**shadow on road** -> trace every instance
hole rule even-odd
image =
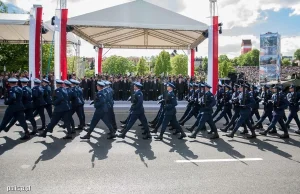
[[[235,150],[233,146],[232,146],[221,138],[214,140],[209,140],[212,142],[210,143],[201,142],[197,140],[192,141],[190,142],[195,142],[199,143],[215,148],[220,152],[223,152],[227,154],[233,158],[238,159],[245,158],[245,156],[236,150]],[[247,163],[243,162],[241,163],[243,163],[247,165]]]
[[[170,151],[168,152],[175,152],[177,153],[185,159],[188,160],[193,159],[197,159],[198,157],[198,155],[195,155],[189,148],[186,144],[187,140],[183,139],[183,140],[176,139],[179,137],[176,135],[171,135],[168,137],[164,136],[164,138],[162,142],[167,145],[171,147]],[[168,140],[170,141],[169,143],[164,140]],[[199,166],[195,163],[192,164],[196,164],[194,165]]]
[[[12,149],[18,145],[24,143],[28,141],[19,140],[15,140],[10,138],[6,136],[4,137],[0,137],[4,139],[5,139],[6,142],[0,145],[0,156],[6,152]]]
[[[124,143],[129,145],[135,148],[136,149],[135,153],[138,155],[139,155],[141,161],[148,169],[148,164],[146,163],[145,158],[148,160],[152,160],[156,159],[156,155],[155,157],[153,150],[152,152],[152,147],[151,145],[152,139],[150,139],[146,140],[142,139],[142,134],[137,135],[138,139],[137,139],[130,137],[127,136],[126,138],[128,138],[134,141],[134,143],[130,143],[124,140],[125,141],[120,141],[116,143]]]
[[[95,165],[95,159],[102,160],[106,159],[109,151],[112,147],[112,143],[116,140],[112,139],[112,140],[105,139],[107,138],[106,135],[95,131],[93,131],[101,135],[100,138],[97,138],[93,136],[97,141],[98,142],[94,143],[88,140],[89,141],[85,141],[83,140],[80,142],[86,142],[90,145],[92,149],[88,151],[90,152],[88,153],[92,153],[91,161],[92,167],[93,169]]]
[[[275,146],[271,144],[266,142],[268,141],[272,142],[274,140],[267,139],[263,141],[257,138],[255,139],[251,139],[250,138],[249,143],[246,142],[242,142],[235,139],[229,141],[236,142],[244,144],[249,145],[256,147],[260,150],[262,151],[266,151],[266,150],[278,155],[287,159],[294,161],[298,163],[300,163],[300,162],[292,159],[292,155],[291,155],[288,153],[281,150],[276,146]]]
[[[48,134],[47,139],[48,137],[53,139],[53,142],[49,143],[45,142],[44,140],[35,142],[33,143],[40,143],[46,146],[46,149],[42,151],[40,156],[39,157],[35,162],[32,168],[33,171],[37,166],[40,161],[44,161],[51,160],[57,156],[66,146],[66,145],[72,141],[73,140],[66,140],[55,137],[51,135],[49,136]],[[76,135],[77,136],[80,134],[78,133]],[[75,135],[74,137],[73,139],[75,139]]]

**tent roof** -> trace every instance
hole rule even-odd
[[[29,21],[30,15],[28,14],[13,14],[1,13],[0,16],[0,43],[13,44],[28,44],[29,42]],[[43,35],[43,42],[46,43],[51,43],[53,38],[54,27],[52,26],[48,23],[43,23],[44,27],[49,30],[48,33]],[[67,38],[69,43],[79,44],[78,43],[79,38],[77,37],[72,33],[68,33]]]
[[[68,19],[68,25],[71,25],[75,27],[74,33],[92,44],[96,46],[101,45],[108,48],[146,48],[169,49],[188,49],[188,47],[193,48],[202,42],[205,38],[203,35],[209,27],[205,24],[152,4],[142,0],[137,0],[131,2],[86,14],[74,17]]]

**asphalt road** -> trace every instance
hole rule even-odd
[[[64,131],[56,126],[53,136],[49,136],[45,139],[39,137],[35,137],[25,142],[17,140],[22,132],[20,127],[14,126],[9,133],[0,132],[0,193],[6,193],[9,185],[11,190],[15,186],[27,186],[31,193],[41,194],[46,193],[65,194],[76,193],[80,194],[119,193],[220,193],[299,193],[300,187],[300,156],[299,152],[300,136],[293,132],[296,128],[293,121],[289,140],[283,140],[275,136],[259,137],[253,140],[248,140],[238,134],[233,140],[223,136],[219,139],[214,141],[209,140],[206,133],[199,134],[196,140],[189,139],[179,140],[167,131],[164,142],[141,139],[141,129],[136,124],[128,134],[126,140],[106,140],[102,121],[93,134],[93,138],[89,141],[81,141],[79,137],[86,132],[78,132],[73,140],[67,141],[58,139],[64,136]],[[125,119],[128,114],[127,110],[116,114],[117,121]],[[156,115],[148,111],[147,116],[149,122]],[[86,111],[87,121],[91,119],[92,111]],[[3,117],[4,109],[0,108],[0,121]],[[217,126],[221,127],[224,122],[220,121]],[[195,121],[193,119],[186,125],[190,125]],[[181,117],[181,113],[176,116]]]

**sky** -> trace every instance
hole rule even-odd
[[[281,49],[283,56],[292,56],[296,49],[300,48],[300,0],[218,0],[218,9],[219,21],[223,23],[223,33],[219,37],[219,53],[228,55],[231,58],[239,56],[242,39],[251,39],[254,48],[259,49],[259,39],[260,35],[269,32],[278,32],[282,36],[281,45]],[[176,12],[209,25],[209,0],[144,0],[175,12]],[[69,10],[69,17],[76,16],[132,1],[133,0],[68,0],[67,6]],[[11,3],[25,10],[30,10],[33,4],[37,4],[41,5],[45,8],[43,16],[44,20],[50,20],[54,13],[57,4],[57,0],[2,0],[2,1]],[[110,51],[104,49],[105,56],[118,55],[126,57],[131,56],[150,56],[159,54],[160,50],[147,50],[111,49]],[[90,57],[95,57],[95,52],[93,46],[82,40],[81,52],[81,56]],[[198,46],[198,51],[195,56],[207,56],[208,52],[208,40],[206,40]],[[179,50],[178,53],[183,55],[184,51]],[[101,2],[94,6],[96,2]]]

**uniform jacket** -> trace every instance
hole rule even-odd
[[[68,93],[66,89],[61,87],[55,90],[55,94],[53,102],[54,108],[54,112],[65,112],[70,110],[69,99]]]
[[[46,103],[44,97],[44,89],[40,86],[34,86],[32,89],[33,105],[34,107],[38,107],[46,105]]]
[[[25,110],[28,109],[29,109],[33,108],[32,99],[32,91],[30,87],[28,86],[24,86],[22,89],[23,93],[22,100]]]
[[[213,95],[210,91],[208,91],[200,98],[199,102],[201,106],[201,110],[202,114],[212,114],[213,112],[213,108],[216,104],[216,101]]]
[[[44,93],[44,99],[47,104],[47,105],[52,104],[52,91],[50,86],[48,85],[44,86],[43,85]]]
[[[106,103],[106,98],[105,94],[103,90],[99,91],[98,92],[96,95],[94,103],[94,107],[96,108],[96,112],[97,111],[106,112],[104,113],[108,112],[107,101]]]
[[[299,111],[299,107],[300,101],[299,103],[300,97],[300,93],[296,92],[291,92],[293,93],[289,93],[287,94],[287,98],[289,105],[289,109],[292,111]]]
[[[8,92],[8,97],[5,101],[5,105],[8,105],[7,111],[15,112],[24,110],[24,105],[23,107],[22,99],[23,93],[21,88],[17,86],[14,86],[13,88],[12,86]]]
[[[168,91],[166,98],[166,103],[164,107],[165,113],[165,115],[175,115],[176,113],[176,108],[174,108],[178,105],[175,95],[173,91],[169,92]]]
[[[131,114],[142,114],[144,113],[143,100],[143,92],[142,94],[141,90],[138,90],[134,93],[132,103],[133,101],[131,108]]]

